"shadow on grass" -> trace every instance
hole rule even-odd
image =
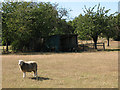
[[[50,55],[54,53],[55,52],[51,53],[53,52],[16,52],[12,53],[11,52],[7,53],[2,53],[2,55]]]
[[[22,52],[18,53],[20,52],[14,53],[2,53],[2,55],[47,55],[60,54],[73,53],[82,53],[83,51],[82,49],[81,51],[75,52]]]
[[[63,54],[76,53],[89,52],[103,51],[120,51],[120,49],[104,49],[106,50],[100,49],[95,50],[97,49],[93,49],[89,48],[88,50],[86,49],[84,50],[82,49],[76,52],[24,52],[10,53],[2,53],[2,55],[46,55],[59,54]]]
[[[39,81],[48,80],[52,80],[50,78],[42,77],[38,77],[40,76],[36,77],[30,77],[30,79]]]
[[[105,49],[105,51],[120,51],[120,49]]]

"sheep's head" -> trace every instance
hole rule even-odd
[[[24,62],[23,60],[19,60],[19,61],[18,65],[22,66]]]

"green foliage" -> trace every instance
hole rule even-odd
[[[105,24],[104,25],[104,29],[102,33],[104,38],[105,36],[108,41],[108,47],[109,45],[109,38],[114,38],[112,37],[116,36],[116,27],[115,29],[117,22],[116,24],[116,20],[115,16],[112,16],[115,14],[112,14],[108,16],[106,15],[104,19]]]
[[[57,27],[54,33],[55,34],[73,34],[74,32],[74,30],[72,26],[70,21],[68,22],[67,23],[65,19],[60,20],[62,19],[59,19],[57,23],[58,23]]]
[[[2,12],[0,10],[0,45],[2,45]]]
[[[95,5],[92,9],[91,7],[87,9],[85,5],[85,10],[83,10],[85,14],[86,15],[79,15],[79,17],[77,19],[77,27],[75,26],[76,28],[75,33],[76,33],[78,34],[80,39],[90,39],[92,38],[94,42],[95,46],[96,50],[97,49],[97,45],[96,45],[98,38],[98,37],[103,31],[104,30],[105,30],[107,22],[104,20],[106,20],[106,16],[109,11],[110,10],[105,10],[105,7],[100,7],[100,4],[98,4],[97,11],[93,10],[95,9],[97,5]]]
[[[119,41],[120,41],[120,13],[114,17],[115,25],[114,27],[115,33],[113,37],[114,40]]]
[[[90,39],[90,35],[89,37],[90,31],[88,30],[92,27],[88,27],[91,26],[90,24],[92,24],[92,22],[89,22],[88,17],[86,14],[85,16],[79,15],[78,19],[76,20],[78,20],[77,24],[78,25],[74,27],[76,27],[75,33],[78,34],[79,39],[83,40],[87,40]],[[86,26],[86,24],[88,24],[90,25],[89,26]],[[75,23],[75,25],[76,25],[76,24]]]
[[[38,44],[38,42],[42,42],[42,38],[45,37],[47,37],[51,35],[56,34],[56,32],[63,33],[67,33],[70,31],[65,29],[68,28],[68,25],[66,21],[62,20],[63,15],[64,16],[67,16],[68,13],[66,9],[58,9],[58,4],[52,4],[48,2],[49,3],[39,2],[41,3],[29,2],[3,2],[2,5],[2,12],[3,10],[2,16],[3,24],[2,22],[3,27],[3,31],[2,29],[3,34],[2,38],[3,40],[3,44],[4,42],[7,46],[8,48],[8,43],[12,45],[13,50],[23,51],[34,50],[40,50],[40,49],[42,45]],[[38,47],[40,48],[35,48]],[[63,26],[60,26],[61,25]]]

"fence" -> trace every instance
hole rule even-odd
[[[89,43],[85,44],[79,44],[79,47],[83,47],[81,48],[84,52],[86,49],[95,49],[95,47],[94,43]],[[105,49],[105,43],[97,43],[97,47],[100,46],[104,47],[103,48],[104,51]]]

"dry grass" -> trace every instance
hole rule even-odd
[[[5,88],[117,88],[118,86],[118,51],[109,51],[111,52],[105,51],[101,51],[97,52],[92,52],[72,53],[42,53],[44,54],[38,53],[34,53],[31,55],[2,55],[2,60],[3,68],[2,74],[3,72],[2,81],[2,87]],[[38,65],[38,74],[39,78],[37,80],[33,78],[33,73],[27,73],[27,77],[24,79],[22,77],[22,73],[19,69],[18,62],[19,59],[22,59],[28,61],[30,60],[37,61]],[[114,45],[112,45],[108,48],[115,47],[116,47],[117,43],[118,42],[110,42]]]

